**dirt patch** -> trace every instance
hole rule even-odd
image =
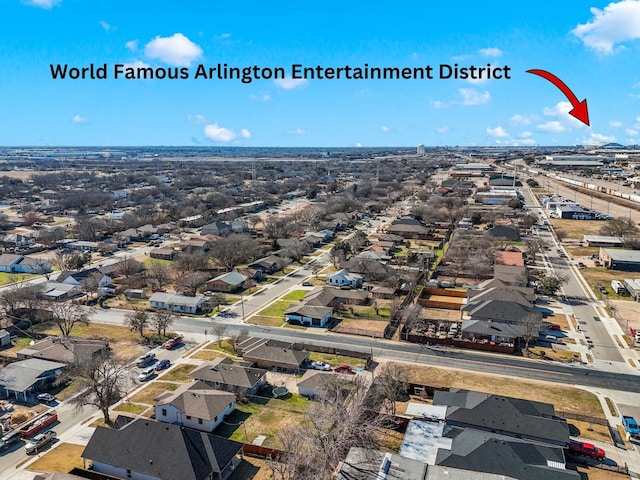
[[[611,300],[611,302],[616,308],[616,316],[620,321],[623,331],[627,325],[627,321],[630,328],[634,328],[634,330],[640,330],[640,303],[636,302],[620,300]],[[630,332],[624,332],[628,334]]]
[[[241,462],[234,470],[233,474],[227,480],[271,480],[273,477],[269,468],[268,468],[266,460],[247,456],[244,456]]]
[[[353,329],[367,331],[375,332],[380,334],[384,332],[388,323],[387,321],[368,320],[344,319],[338,326],[335,330],[337,332],[349,333],[349,329]]]
[[[598,235],[602,227],[607,221],[593,220],[581,220],[559,219],[552,219],[551,222],[555,230],[556,229],[561,229],[567,232],[567,238],[572,239],[581,240],[585,234],[590,235]]]
[[[187,382],[193,380],[187,376],[190,373],[198,366],[194,365],[184,365],[179,365],[173,368],[168,371],[162,376],[162,380],[164,381],[183,382],[181,383]]]
[[[558,324],[562,330],[567,330],[571,329],[567,315],[565,314],[554,313],[554,314],[545,318],[545,321],[550,322],[548,323]]]
[[[173,391],[177,389],[179,385],[175,383],[161,382],[153,382],[148,384],[144,389],[129,399],[133,402],[145,404],[150,405],[154,405],[154,399],[161,394],[168,390]]]

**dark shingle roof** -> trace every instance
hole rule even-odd
[[[462,311],[472,318],[470,319],[499,321],[504,323],[523,324],[529,321],[529,318],[533,318],[537,321],[542,321],[542,313],[538,310],[531,306],[525,305],[511,301],[501,300],[487,300],[478,302],[474,301],[462,307]]]
[[[263,369],[248,367],[235,362],[228,358],[216,358],[213,362],[205,364],[197,368],[187,376],[199,380],[214,382],[231,386],[238,386],[244,388],[253,388],[267,372]]]
[[[221,472],[242,447],[240,443],[199,431],[145,419],[137,419],[119,430],[98,426],[82,454],[83,458],[165,480],[205,480],[213,473]]]

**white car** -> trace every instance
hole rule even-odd
[[[328,364],[324,362],[320,361],[315,361],[311,362],[311,367],[317,370],[327,371],[331,371],[332,367]]]
[[[150,379],[155,373],[155,367],[149,367],[149,368],[142,370],[139,375],[138,378],[139,381],[145,381]]]

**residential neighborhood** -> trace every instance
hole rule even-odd
[[[183,151],[166,151],[167,159],[155,162],[130,151],[128,177],[79,157],[76,170],[62,178],[56,164],[29,164],[28,176],[11,177],[12,170],[0,171],[1,196],[0,324],[0,472],[4,475],[67,475],[59,478],[231,479],[356,478],[446,478],[634,478],[640,467],[637,437],[623,418],[640,418],[638,395],[640,286],[634,279],[640,211],[607,197],[612,218],[567,217],[566,211],[586,210],[589,188],[569,182],[560,170],[545,167],[550,151],[517,152],[477,148],[474,162],[461,163],[459,153],[442,149],[430,155],[382,150],[389,168],[379,170],[356,153],[334,162],[309,151],[307,161],[271,157],[252,163],[247,177],[243,161],[204,160],[174,167]],[[8,167],[27,168],[23,160],[6,159]],[[56,195],[57,184],[68,186],[68,195]]]

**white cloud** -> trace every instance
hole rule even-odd
[[[442,126],[444,127],[439,127],[435,129],[438,134],[445,134],[449,133],[450,129],[450,127],[446,126]]]
[[[534,115],[515,114],[510,117],[509,122],[513,125],[529,125],[538,118]]]
[[[274,80],[274,84],[279,87],[283,89],[288,90],[297,88],[305,86],[307,83],[307,79],[295,79],[288,77],[287,78]]]
[[[203,124],[207,123],[207,120],[205,116],[200,114],[195,114],[197,115],[189,115],[187,118],[188,122],[194,124]]]
[[[137,50],[138,48],[138,40],[136,39],[137,40],[132,40],[125,43],[125,47],[130,50],[133,51]]]
[[[221,33],[217,38],[222,40],[230,38],[233,35],[230,33]]]
[[[257,101],[267,102],[271,99],[271,95],[267,93],[263,93],[259,95],[252,94],[248,97],[251,99]]]
[[[524,139],[532,137],[533,133],[528,131],[524,131],[519,134],[518,135],[519,138]]]
[[[163,37],[157,36],[145,45],[145,55],[149,58],[154,59],[158,59],[170,65],[177,66],[190,66],[191,63],[201,57],[203,52],[200,46],[194,43],[181,33],[176,33],[169,37]]]
[[[248,129],[244,128],[243,127],[240,131],[240,136],[243,138],[248,139],[252,138],[252,135]]]
[[[109,32],[111,29],[112,31],[112,26],[108,23],[107,22],[102,20],[102,21],[99,22],[101,27],[106,31]]]
[[[609,55],[614,53],[616,44],[629,40],[640,38],[640,2],[636,0],[623,0],[619,2],[612,2],[602,10],[594,7],[590,9],[594,19],[586,23],[577,25],[572,31],[574,35],[581,39],[586,46],[601,54]]]
[[[613,128],[619,128],[622,126],[622,122],[620,121],[614,120],[609,122],[609,126]]]
[[[600,144],[604,143],[615,142],[616,140],[615,136],[610,135],[606,135],[593,132],[591,132],[589,136],[581,140],[582,143],[587,145],[592,144]]]
[[[630,128],[626,128],[625,130],[625,134],[629,136],[634,137],[637,135],[638,135],[638,130]]]
[[[549,121],[545,123],[537,125],[537,129],[548,133],[558,133],[563,132],[568,129],[555,119],[554,121]]]
[[[438,100],[434,100],[436,101],[430,101],[431,105],[435,108],[443,108],[447,106],[446,103]]]
[[[502,56],[504,52],[498,48],[494,47],[489,47],[491,48],[485,48],[478,50],[478,53],[485,56],[492,57],[498,57]]]
[[[493,137],[500,138],[510,137],[509,136],[509,135],[504,129],[502,126],[498,126],[493,128],[489,127],[486,130],[487,134]]]
[[[636,99],[640,99],[640,94],[630,93],[629,92],[629,96],[632,98]]]
[[[87,122],[87,118],[82,116],[78,114],[77,114],[73,116],[71,121],[75,124],[80,124],[85,123]]]
[[[543,111],[544,115],[553,117],[557,117],[565,126],[570,127],[568,126],[579,127],[584,126],[584,124],[574,117],[567,113],[573,108],[570,102],[566,101],[561,101],[552,107],[545,107]]]
[[[297,128],[293,130],[288,130],[287,133],[293,135],[306,135],[310,133],[309,131],[301,128]]]
[[[355,144],[355,147],[362,147],[362,144],[358,142],[358,143]]]
[[[485,104],[490,100],[490,94],[488,91],[482,92],[472,88],[461,88],[457,91],[464,99],[460,102],[455,102],[467,106],[471,106]]]
[[[60,3],[61,3],[62,0],[23,0],[23,3],[36,7],[46,9],[50,9],[54,6]]]
[[[384,125],[383,124],[380,128],[381,131],[387,133],[391,131],[391,130],[388,126]]]
[[[225,143],[230,142],[237,137],[236,133],[229,129],[220,126],[216,123],[212,124],[204,126],[204,136],[210,140],[217,142],[221,142]]]

